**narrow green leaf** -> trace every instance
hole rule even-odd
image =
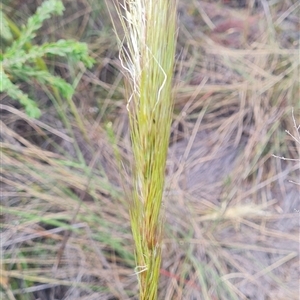
[[[12,40],[13,37],[11,32],[4,14],[1,9],[0,11],[0,29],[1,27],[0,36],[3,38],[8,41]]]

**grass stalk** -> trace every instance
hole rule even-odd
[[[130,212],[131,227],[135,243],[136,271],[139,280],[140,292],[140,299],[157,299],[159,277],[161,261],[161,249],[163,220],[161,214],[161,208],[165,177],[165,169],[173,108],[172,83],[176,42],[176,1],[156,0],[136,0],[115,4],[126,36],[123,41],[119,38],[121,53],[120,57],[122,65],[127,73],[127,83],[128,99],[127,107],[129,115],[132,145],[134,158],[133,177],[134,182]]]

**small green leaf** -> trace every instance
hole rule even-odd
[[[25,110],[28,116],[32,118],[37,119],[41,116],[41,112],[39,108],[35,105],[32,106],[28,105],[25,108]]]
[[[0,86],[0,92],[5,92],[12,98],[19,101],[25,108],[27,115],[33,118],[39,118],[41,114],[41,113],[35,101],[32,100],[24,93],[14,84],[11,82],[9,78],[5,73],[2,68],[2,63],[0,66],[0,79],[1,77]]]
[[[21,68],[24,63],[28,62],[34,62],[38,58],[48,55],[55,55],[63,57],[70,57],[76,61],[76,62],[81,61],[88,67],[91,68],[95,60],[88,55],[88,49],[86,44],[70,40],[60,40],[53,43],[47,43],[40,45],[33,46],[26,52],[21,49],[13,53],[10,51],[4,54],[4,64],[3,62],[5,68],[13,67],[17,67]]]
[[[13,74],[18,77],[28,82],[28,78],[29,79],[35,78],[39,83],[43,84],[47,84],[53,87],[57,88],[64,98],[71,98],[74,92],[74,88],[63,79],[62,78],[51,75],[49,72],[45,71],[36,70],[36,69],[25,66],[21,69],[13,69]]]

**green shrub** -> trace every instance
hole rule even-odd
[[[5,49],[1,49],[0,60],[0,92],[5,92],[12,98],[20,102],[24,107],[27,114],[31,117],[38,118],[41,113],[36,101],[32,100],[29,96],[20,90],[15,81],[20,80],[28,82],[36,81],[41,84],[45,84],[58,91],[64,98],[71,98],[74,92],[73,87],[61,78],[50,74],[42,58],[48,56],[70,57],[75,62],[82,62],[86,67],[91,67],[93,63],[93,59],[88,54],[88,49],[86,44],[71,40],[62,40],[52,43],[45,43],[41,45],[33,45],[31,44],[36,36],[36,32],[40,29],[44,21],[54,15],[63,15],[64,7],[61,1],[57,0],[49,0],[44,2],[37,10],[35,14],[28,19],[27,24],[20,29],[0,11],[0,20],[1,36],[9,45]]]

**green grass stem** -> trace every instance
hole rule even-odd
[[[130,122],[132,146],[134,158],[133,173],[134,184],[130,214],[131,226],[136,248],[136,273],[139,279],[140,291],[140,299],[157,299],[157,295],[161,260],[162,223],[161,212],[161,206],[163,194],[165,177],[165,169],[173,108],[172,83],[176,42],[176,1],[157,0],[153,1],[138,0],[134,1],[125,1],[123,5],[116,5],[125,34],[124,43],[119,39],[121,47],[121,61],[124,68],[127,72],[128,101],[127,106]]]

